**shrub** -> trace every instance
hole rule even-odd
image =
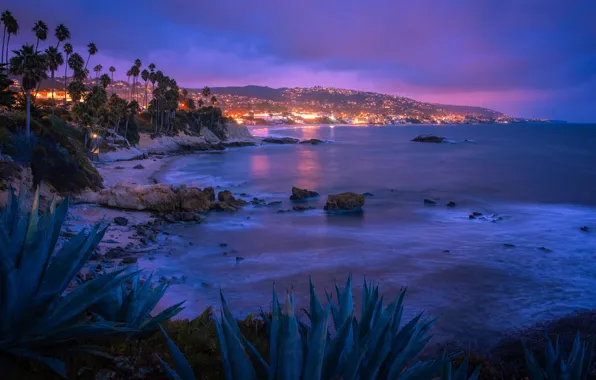
[[[43,215],[39,215],[39,190],[32,200],[32,207],[27,211],[29,199],[24,187],[18,200],[11,189],[7,204],[0,214],[0,282],[1,286],[0,309],[0,358],[13,357],[40,361],[65,377],[65,365],[54,357],[67,345],[70,350],[79,342],[116,333],[127,333],[131,330],[96,317],[88,318],[85,313],[92,305],[134,276],[134,272],[123,276],[122,271],[116,271],[85,283],[65,294],[67,287],[88,260],[105,233],[99,225],[83,231],[62,245],[59,249],[55,249],[68,208],[68,197],[59,206],[54,199]],[[4,363],[15,363],[5,359]]]

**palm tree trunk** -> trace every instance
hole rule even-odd
[[[114,82],[114,74],[112,71],[112,76],[111,87],[111,91],[113,95],[114,93],[114,88],[113,90]]]
[[[64,107],[66,110],[67,102],[67,72],[68,64],[66,63],[68,60],[68,56],[67,54],[67,59],[65,63],[65,67],[64,84]]]
[[[3,36],[1,60],[0,63],[4,63],[4,51],[6,36],[6,26],[4,27]]]
[[[52,91],[52,119],[55,115],[55,97],[54,90],[55,86],[54,77],[54,70],[51,70]]]
[[[91,53],[90,55],[89,53],[88,58],[85,65],[84,69],[86,69],[87,66],[91,56]]]
[[[144,108],[147,109],[147,81],[145,81],[144,88],[145,92],[144,101]]]
[[[124,136],[123,136],[126,140],[127,138],[127,130],[129,122],[130,116],[128,116],[126,120],[125,129]]]
[[[6,46],[6,63],[8,64],[8,68],[10,71],[10,65],[8,51],[9,53],[9,45],[11,34],[12,33],[8,33],[8,36]]]
[[[29,90],[27,90],[26,99],[27,116],[26,119],[26,138],[27,142],[30,142],[30,122],[31,118],[30,107],[30,99],[31,95]]]
[[[35,52],[39,52],[38,51],[39,38],[37,38],[36,46],[35,51]]]

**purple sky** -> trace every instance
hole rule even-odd
[[[121,79],[136,57],[146,65],[153,61],[166,75],[176,78],[180,85],[188,87],[239,85],[252,84],[285,87],[322,85],[388,93],[431,102],[482,106],[499,110],[514,116],[550,118],[581,122],[596,121],[596,1],[590,0],[255,0],[248,1],[205,0],[105,0],[98,2],[83,0],[23,0],[10,3],[9,7],[21,25],[19,36],[11,41],[12,48],[26,41],[35,42],[31,27],[36,19],[43,19],[53,28],[61,22],[71,29],[74,48],[86,58],[85,45],[95,41],[100,53],[91,59],[91,64],[115,65]]]

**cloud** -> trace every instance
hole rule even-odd
[[[271,0],[198,2],[194,0],[105,1],[101,4],[72,0],[23,0],[9,7],[22,23],[22,34],[33,40],[30,28],[39,17],[51,24],[62,22],[72,28],[74,44],[82,50],[90,40],[96,43],[101,53],[92,59],[108,67],[108,61],[117,63],[124,70],[138,57],[146,64],[151,61],[184,86],[261,84],[276,87],[322,85],[388,92],[434,102],[480,105],[523,116],[555,116],[575,120],[596,120],[596,110],[584,97],[595,99],[596,59],[596,3],[585,0],[449,0],[420,0],[407,2],[394,0],[316,0],[288,1]]]

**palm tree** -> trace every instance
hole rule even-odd
[[[26,96],[26,107],[27,111],[26,126],[26,135],[27,141],[30,141],[30,121],[31,117],[30,110],[30,104],[31,92],[41,80],[47,78],[47,65],[45,56],[34,50],[33,45],[25,44],[20,50],[14,51],[15,56],[11,58],[11,65],[10,70],[11,74],[22,77],[21,83]]]
[[[91,56],[95,55],[98,51],[98,50],[95,44],[93,43],[89,43],[87,47],[88,47],[88,51],[89,55],[87,61],[85,65],[85,69],[86,69],[89,62]]]
[[[144,87],[144,93],[145,91],[144,98],[144,107],[147,108],[147,83],[150,74],[148,70],[144,69],[141,73],[141,77],[144,82],[145,82]]]
[[[40,20],[35,23],[33,28],[32,29],[34,32],[37,38],[35,49],[36,53],[38,51],[38,47],[40,40],[43,41],[47,40],[48,27],[46,23]]]
[[[130,86],[130,78],[132,75],[132,70],[128,70],[126,74],[127,76],[127,86],[129,93],[129,101],[131,100],[132,96],[132,94]]]
[[[65,25],[61,24],[60,24],[56,27],[55,31],[55,35],[58,41],[56,48],[59,48],[60,43],[71,38],[71,34],[69,30]]]
[[[18,35],[19,27],[17,20],[13,17],[11,13],[6,10],[2,15],[2,21],[5,26],[5,31],[8,37],[6,42],[5,61],[3,58],[3,62],[6,62],[10,64],[8,57],[9,55],[9,47],[10,39],[11,35]]]
[[[7,26],[11,23],[11,19],[15,19],[10,11],[6,10],[7,11],[4,11],[0,17],[0,22],[4,25],[3,30],[3,40],[1,54],[0,60],[0,64],[4,64],[5,51],[4,46],[5,48],[7,30]]]
[[[65,61],[69,63],[69,57],[73,52],[73,48],[71,44],[70,43],[66,43],[63,48],[65,55],[66,53]],[[67,87],[67,71],[69,64],[65,65],[64,86],[64,92],[65,90],[64,97],[64,106],[66,109],[67,99],[67,91],[66,93]]]
[[[134,62],[134,66],[133,75],[134,76],[133,83],[133,88],[135,91],[135,99],[137,96],[136,89],[136,85],[138,82],[138,77],[140,74],[140,69],[142,65],[142,63],[140,59],[136,59]]]
[[[55,99],[54,90],[55,86],[54,79],[54,74],[58,67],[64,64],[64,59],[60,51],[56,47],[50,46],[45,50],[46,61],[49,69],[51,73],[52,89],[52,116],[54,116],[55,106]]]
[[[212,96],[210,101],[212,102],[210,103],[214,106],[216,104],[217,100],[215,96]]]
[[[112,93],[112,94],[114,93],[113,88],[114,77],[114,73],[116,70],[117,69],[113,66],[110,66],[109,70],[111,74]]]
[[[111,80],[109,75],[105,73],[104,74],[103,73],[99,79],[99,83],[100,82],[104,90],[108,89],[107,88],[110,84],[112,80]]]
[[[95,66],[93,70],[94,70],[96,77],[96,86],[98,86],[99,75],[101,72],[103,68],[104,67],[100,64],[99,64]]]

